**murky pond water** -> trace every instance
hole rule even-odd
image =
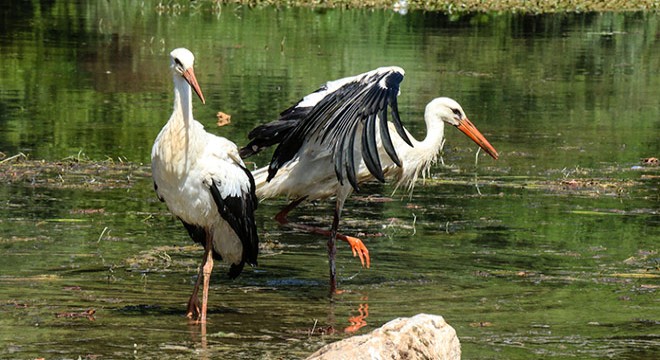
[[[54,2],[4,5],[0,36],[0,150],[3,154],[0,217],[0,358],[301,358],[325,344],[347,336],[344,329],[365,333],[396,317],[426,312],[443,315],[459,334],[465,359],[593,358],[648,359],[660,357],[658,278],[660,229],[659,168],[640,164],[641,159],[660,155],[660,16],[653,14],[582,14],[539,16],[500,14],[462,16],[412,12],[404,16],[388,11],[359,11],[226,7],[184,2],[159,8],[156,2]],[[381,234],[365,238],[373,260],[371,269],[362,269],[346,248],[339,248],[340,287],[348,291],[331,301],[327,297],[325,239],[280,227],[271,219],[286,200],[264,201],[257,215],[264,245],[259,268],[247,269],[237,280],[227,280],[224,267],[214,272],[206,337],[183,316],[202,253],[154,195],[148,165],[152,141],[171,113],[172,87],[167,55],[175,46],[187,46],[197,55],[196,72],[208,104],[195,103],[195,116],[210,130],[245,145],[247,131],[277,114],[326,81],[396,63],[407,70],[399,102],[406,124],[414,134],[423,134],[422,109],[432,97],[453,96],[502,155],[498,162],[481,155],[475,166],[475,147],[451,128],[442,160],[411,197],[376,184],[349,199],[342,229],[347,233]],[[328,225],[332,203],[309,204],[291,216],[301,221]],[[215,115],[219,110],[232,115],[232,126],[216,128]],[[267,155],[254,160],[264,165]]]

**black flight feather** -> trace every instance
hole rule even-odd
[[[189,235],[195,243],[198,243],[205,247],[206,244],[206,237],[207,233],[203,227],[196,225],[187,223],[179,218],[182,223],[186,229]],[[217,260],[222,260],[222,256],[213,249],[212,254],[213,258]]]
[[[258,153],[264,149],[282,142],[291,129],[295,128],[298,124],[299,120],[295,118],[289,118],[287,119],[279,119],[263,125],[258,126],[249,133],[248,137],[251,141],[244,147],[239,150],[240,158],[246,158]],[[304,112],[299,113],[303,114]]]
[[[242,261],[238,264],[232,264],[230,271],[230,276],[237,276],[241,272],[245,262],[253,266],[257,266],[258,246],[259,242],[255,220],[254,213],[258,205],[258,200],[255,193],[255,185],[254,180],[250,172],[246,168],[240,167],[248,177],[250,182],[249,191],[238,196],[230,196],[223,198],[217,186],[222,185],[213,180],[209,188],[221,216],[230,226],[239,238],[242,244],[243,250]]]
[[[390,92],[390,105],[393,119],[394,119],[393,123],[398,134],[409,146],[413,147],[412,143],[406,133],[404,129],[399,115],[397,99],[397,94]]]
[[[385,150],[388,155],[391,159],[397,166],[401,167],[401,162],[397,154],[391,139],[388,126],[387,116],[387,112],[383,111],[380,117],[381,120],[380,125],[380,131],[382,143]]]
[[[314,104],[305,103],[305,106],[298,106],[309,97],[303,98],[295,105],[282,112],[278,120],[255,128],[249,135],[251,142],[241,150],[241,156],[249,156],[266,147],[278,144],[274,152],[269,166],[267,182],[271,180],[282,166],[293,159],[306,143],[316,142],[333,150],[335,173],[340,184],[347,179],[356,191],[358,190],[356,175],[358,165],[356,159],[363,159],[368,170],[378,181],[385,181],[376,140],[376,126],[378,126],[381,140],[387,154],[397,166],[401,166],[401,162],[396,153],[389,131],[387,119],[388,106],[392,114],[393,125],[399,135],[408,145],[413,146],[400,119],[397,100],[400,84],[404,77],[403,72],[395,68],[372,71],[340,86],[333,91],[327,92],[330,82],[313,93],[328,92],[319,96],[319,100]],[[354,149],[355,138],[361,129],[362,144],[360,149]],[[354,153],[360,151],[360,155]]]
[[[370,172],[378,181],[383,182],[385,181],[379,156],[377,147],[375,125],[376,127],[376,116],[372,115],[366,120],[364,129],[362,133],[362,146],[363,158],[366,166]]]
[[[360,192],[357,180],[356,173],[357,172],[356,167],[354,156],[354,142],[355,142],[357,126],[353,126],[353,130],[349,132],[349,136],[348,138],[349,142],[347,147],[345,148],[344,153],[348,156],[345,166],[349,182],[355,191]]]

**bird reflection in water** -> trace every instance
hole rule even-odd
[[[363,327],[367,325],[366,319],[369,315],[369,311],[368,296],[363,296],[361,299],[362,303],[360,303],[357,310],[358,314],[354,316],[349,317],[348,320],[351,325],[343,329],[345,333],[353,333],[357,331]]]

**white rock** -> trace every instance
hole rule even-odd
[[[447,324],[442,316],[425,314],[419,314],[409,318],[397,318],[368,334],[348,338],[325,346],[310,356],[306,360],[333,360],[337,359],[374,360],[396,360],[400,359],[413,360],[422,359],[459,360],[461,356],[460,344],[455,330]]]

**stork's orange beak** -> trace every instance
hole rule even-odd
[[[491,145],[488,141],[481,133],[471,122],[466,116],[459,123],[456,127],[465,134],[471,139],[492,157],[497,160],[499,156],[497,152]]]
[[[184,79],[187,81],[201,100],[204,105],[205,103],[205,99],[196,79],[194,72],[192,67],[188,68],[183,74]]]

